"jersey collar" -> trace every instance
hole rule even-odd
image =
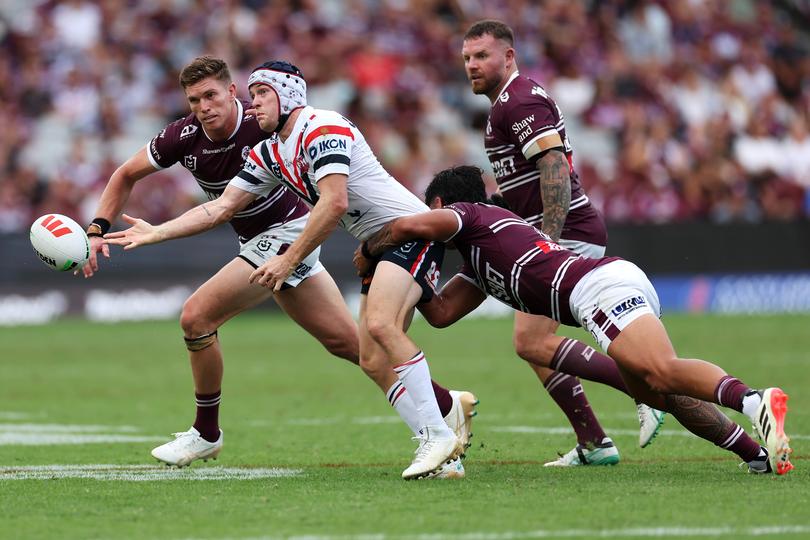
[[[227,137],[226,141],[232,139],[238,131],[241,125],[243,117],[244,112],[243,107],[240,100],[235,98],[235,102],[237,107],[237,119],[235,127],[231,134]],[[201,125],[203,133],[209,141],[214,142],[208,135],[203,126]]]
[[[519,72],[516,70],[509,78],[501,91],[498,96],[495,102],[498,102],[503,94],[504,94],[511,83],[512,82],[519,76]]]

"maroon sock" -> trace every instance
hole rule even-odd
[[[720,379],[714,393],[717,404],[731,408],[742,413],[742,403],[743,397],[752,390],[738,379],[728,375]]]
[[[608,385],[629,395],[629,391],[624,382],[614,360],[604,354],[598,352],[584,343],[573,339],[565,338],[557,349],[551,361],[550,368],[554,370],[588,380]]]
[[[214,442],[218,440],[219,436],[218,416],[219,406],[221,399],[221,390],[211,394],[195,394],[197,408],[196,411],[196,418],[193,427],[199,431],[203,439],[209,442]]]
[[[583,389],[578,379],[569,375],[557,372],[546,380],[544,385],[549,394],[568,418],[577,436],[578,443],[585,445],[591,443],[600,444],[606,435],[598,421],[594,415]]]
[[[747,434],[744,429],[732,421],[731,424],[725,432],[713,442],[718,446],[722,448],[733,452],[741,458],[744,462],[748,462],[754,459],[759,455],[760,449],[760,445]]]
[[[443,417],[447,416],[452,408],[452,397],[447,389],[439,385],[439,384],[432,380],[432,384],[435,396],[441,413]]]
[[[674,395],[665,396],[668,411],[686,428],[694,434],[714,444],[719,447],[733,452],[746,462],[753,460],[759,455],[760,445],[747,435],[743,429],[724,414],[713,404],[690,397]]]

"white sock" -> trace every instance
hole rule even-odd
[[[403,385],[402,381],[398,380],[386,391],[386,397],[391,405],[415,435],[419,435],[419,430],[421,429],[419,413],[413,401]]]
[[[436,400],[431,381],[429,367],[423,352],[419,351],[408,361],[400,365],[394,366],[394,370],[405,387],[419,414],[420,426],[427,426],[431,434],[442,439],[456,436],[445,423]]]
[[[762,398],[758,392],[751,392],[753,393],[744,396],[742,400],[742,412],[752,420],[752,422],[756,422],[755,414],[762,401]]]

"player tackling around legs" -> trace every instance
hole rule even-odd
[[[589,257],[602,257],[605,252],[607,233],[603,218],[591,204],[573,165],[573,149],[568,137],[562,111],[541,85],[518,72],[513,31],[500,21],[486,20],[473,24],[464,36],[462,51],[465,69],[473,93],[487,96],[492,104],[484,136],[484,145],[503,199],[510,209],[567,249]],[[591,464],[613,464],[619,461],[619,451],[605,433],[592,409],[577,377],[603,383],[629,393],[613,361],[580,341],[554,335],[560,323],[543,315],[515,312],[514,342],[518,355],[528,362],[551,396],[569,419],[577,436],[578,446],[547,466],[571,466]],[[639,443],[642,448],[647,446],[657,434],[663,421],[663,412],[637,402],[640,430]]]
[[[479,168],[464,166],[438,172],[425,193],[432,212],[402,218],[388,224],[355,253],[355,264],[362,275],[368,270],[372,258],[415,237],[447,243],[460,251],[465,265],[430,302],[419,307],[430,323],[439,326],[448,326],[475,308],[489,295],[522,312],[545,315],[564,325],[584,327],[617,364],[632,395],[640,401],[671,413],[694,433],[740,456],[753,472],[774,472],[782,476],[791,470],[789,439],[784,431],[787,396],[779,387],[756,391],[715,365],[704,360],[679,358],[660,319],[659,297],[645,274],[635,265],[618,257],[588,258],[567,250],[508,210],[484,203],[487,197]],[[760,447],[738,426],[705,401],[742,411],[752,422],[765,447]]]

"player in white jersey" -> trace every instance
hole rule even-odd
[[[233,179],[219,199],[203,204],[180,217],[157,227],[138,221],[132,229],[107,235],[108,241],[128,248],[196,233],[220,223],[259,197],[283,184],[311,206],[310,217],[299,237],[283,252],[269,259],[251,274],[249,281],[279,291],[284,282],[339,224],[361,241],[370,238],[386,223],[398,217],[429,211],[426,206],[385,171],[371,151],[357,127],[338,113],[306,107],[306,84],[298,68],[286,62],[268,62],[255,70],[248,79],[254,111],[261,128],[273,135],[252,149],[242,171]],[[407,336],[405,332],[417,303],[431,299],[438,276],[444,246],[416,241],[391,249],[382,256],[373,273],[364,283],[360,320],[360,365],[371,376],[394,368],[401,384],[392,386],[389,393],[401,395],[405,389],[416,406],[419,447],[411,464],[401,475],[406,479],[430,477],[448,473],[447,465],[457,463],[467,440],[457,437],[444,421],[431,384],[429,369],[423,353]]]

